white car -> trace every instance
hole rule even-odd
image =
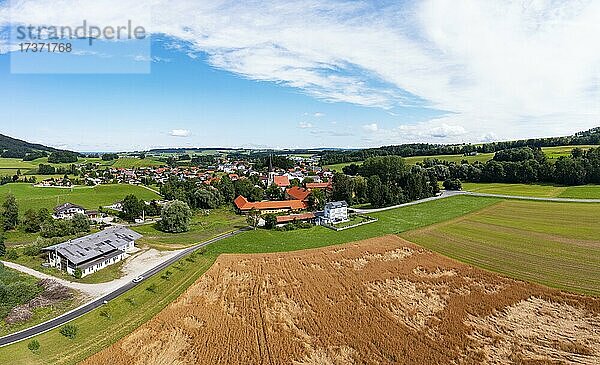
[[[135,278],[131,281],[134,283],[137,283],[141,282],[144,278],[143,276],[139,276]]]

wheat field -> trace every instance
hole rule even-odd
[[[222,255],[206,274],[153,319],[113,345],[83,362],[88,365],[113,364],[287,364],[301,365],[338,364],[599,364],[600,360],[600,299],[563,293],[537,285],[520,282],[465,265],[426,250],[396,236],[385,237],[324,248],[287,253],[244,255]]]

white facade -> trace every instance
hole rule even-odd
[[[76,214],[85,214],[85,209],[81,207],[77,206],[70,206],[70,207],[56,211],[54,215],[52,216],[56,219],[69,219],[73,218]]]
[[[82,276],[86,276],[124,259],[128,256],[128,253],[135,249],[135,240],[142,236],[126,227],[112,227],[103,231],[42,249],[48,253],[48,266],[54,267],[73,275],[77,269],[81,270]]]
[[[324,209],[323,218],[326,223],[333,224],[348,221],[348,204],[344,201],[337,202],[331,202],[326,204]]]
[[[92,265],[76,265],[62,257],[55,251],[48,251],[48,260],[49,266],[54,267],[60,270],[63,270],[72,275],[74,275],[75,269],[80,268],[82,273],[82,277],[92,274],[108,266],[117,263],[129,256],[127,253],[135,249],[134,242],[132,241],[117,252],[113,256],[105,258],[107,259],[94,261]]]

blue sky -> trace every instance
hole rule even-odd
[[[308,1],[291,4],[277,1],[250,2],[217,1],[206,4],[188,0],[167,2],[156,0],[147,3],[151,13],[151,72],[146,74],[11,74],[9,41],[0,37],[0,115],[1,133],[40,143],[82,151],[117,151],[165,147],[206,146],[295,148],[300,147],[364,147],[413,142],[477,142],[513,138],[559,135],[593,127],[600,123],[600,51],[594,38],[600,23],[598,3],[546,2],[528,3],[426,1],[422,2]],[[66,0],[58,11],[51,0],[13,0],[12,10],[7,1],[0,1],[0,28],[20,24],[77,24],[83,19],[93,18],[100,24],[114,24],[118,16],[137,14],[139,5],[129,0],[101,0],[71,8]],[[107,58],[91,55],[85,57],[99,67],[107,63]],[[270,15],[264,8],[279,9]]]

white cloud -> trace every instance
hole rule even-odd
[[[172,136],[177,137],[188,137],[191,135],[191,131],[186,129],[174,129],[168,133]]]
[[[312,115],[317,118],[321,118],[321,117],[325,116],[325,114],[320,112],[317,112]]]
[[[412,124],[403,124],[391,129],[387,129],[379,127],[375,128],[371,123],[362,127],[370,133],[362,138],[365,143],[379,145],[386,144],[414,143],[429,140],[441,143],[460,143],[465,142],[465,137],[469,132],[462,126],[446,123],[446,118],[445,117]]]
[[[376,132],[379,130],[378,125],[377,123],[373,123],[369,124],[363,125],[363,129],[368,132]]]
[[[309,129],[314,127],[312,123],[310,122],[300,122],[298,126],[299,128],[304,129]]]
[[[82,19],[94,18],[109,24],[130,16],[150,6],[154,9],[151,31],[169,36],[186,44],[180,51],[190,54],[205,53],[210,64],[250,79],[276,82],[299,89],[319,99],[388,109],[399,105],[426,106],[448,112],[447,116],[432,120],[435,130],[420,131],[421,136],[442,139],[457,137],[474,140],[494,131],[502,138],[568,133],[594,126],[600,119],[600,48],[596,37],[600,32],[600,1],[517,0],[512,2],[452,0],[429,0],[407,5],[405,1],[378,7],[367,1],[313,0],[290,2],[281,0],[243,1],[216,0],[212,2],[151,0],[147,2],[104,0],[99,3],[64,0],[57,6],[54,0],[12,0],[20,12],[13,12],[13,22],[42,23],[50,19],[55,23],[80,24]],[[8,1],[0,6],[0,26],[8,22]]]
[[[467,132],[464,127],[456,125],[451,125],[443,124],[440,126],[429,129],[428,133],[431,137],[440,138],[444,138],[454,136],[458,136],[463,135]]]
[[[497,135],[495,133],[491,132],[484,134],[480,139],[481,142],[494,142],[499,140]]]

